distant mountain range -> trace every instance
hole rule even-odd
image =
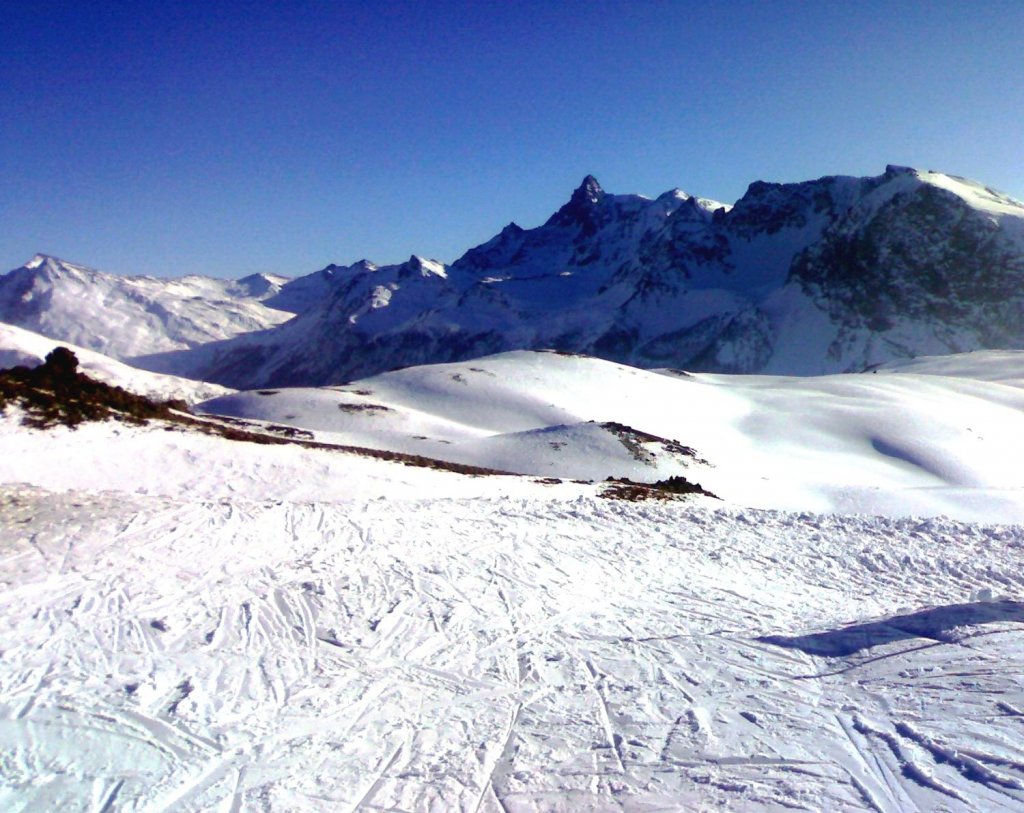
[[[409,365],[461,360],[504,350],[546,348],[582,353],[637,366],[748,373],[809,374],[849,371],[915,355],[1024,347],[1024,205],[983,185],[958,177],[892,166],[877,178],[829,177],[795,184],[754,183],[733,207],[673,190],[655,198],[607,193],[589,175],[563,206],[538,228],[524,229],[514,223],[449,265],[414,256],[400,265],[333,265],[297,280],[259,274],[235,281],[190,277],[169,280],[112,276],[41,255],[0,278],[0,320],[102,352],[138,366],[242,388],[335,383]]]

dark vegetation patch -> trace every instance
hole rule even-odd
[[[545,477],[536,479],[532,482],[539,484],[548,485],[555,485],[560,484],[563,482],[561,479],[553,477]]]
[[[20,366],[0,371],[0,410],[10,405],[20,406],[25,412],[23,425],[41,429],[59,425],[74,427],[84,422],[112,418],[139,426],[154,418],[173,420],[177,412],[188,410],[184,401],[156,401],[95,380],[77,371],[79,363],[73,352],[63,347],[57,347],[47,355],[43,364],[34,368]]]
[[[216,435],[232,440],[271,445],[296,445],[306,448],[355,454],[365,457],[396,462],[411,466],[436,469],[471,475],[510,475],[515,473],[506,471],[439,460],[423,456],[364,447],[325,443],[312,440],[313,434],[307,431],[288,426],[255,424],[240,419],[214,415],[206,415],[203,420],[186,416],[174,423],[208,434]],[[273,431],[278,434],[266,434]]]
[[[370,403],[368,404],[361,404],[339,403],[338,407],[342,412],[351,413],[368,412],[373,413],[394,412],[392,408],[383,405]]]
[[[258,430],[286,439],[312,440],[315,436],[311,431],[291,426],[274,424],[260,424]],[[210,417],[215,419],[220,423],[252,429],[255,425],[243,419],[219,415]]]
[[[649,450],[644,448],[644,444],[658,444],[663,452],[693,459],[695,463],[708,465],[708,461],[698,456],[695,450],[691,447],[686,446],[674,439],[670,440],[642,431],[621,423],[611,421],[601,423],[600,426],[617,437],[634,459],[649,465],[655,465],[655,455]]]
[[[302,436],[312,437],[312,433],[292,427],[271,425],[266,426],[220,416],[210,415],[201,420],[187,416],[175,423],[187,425],[191,429],[233,440],[272,445],[296,445],[305,448],[347,453],[414,466],[471,475],[510,475],[515,473],[506,471],[439,460],[423,456],[364,447],[325,443],[306,439]],[[267,430],[279,432],[290,437],[266,434]]]
[[[675,476],[648,484],[635,482],[627,478],[607,478],[604,488],[599,495],[604,498],[632,501],[659,500],[672,500],[679,496],[694,494],[720,499],[713,493],[706,490],[697,483],[692,482],[681,476]]]
[[[582,353],[559,349],[552,348],[548,349],[543,349],[538,352],[548,353],[566,357],[579,358],[590,358],[586,354]]]

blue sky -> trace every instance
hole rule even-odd
[[[874,175],[891,162],[966,175],[1024,199],[1024,89],[1019,58],[1024,32],[1024,2],[898,2],[550,2],[468,3],[336,2],[0,2],[0,270],[14,268],[38,250],[116,273],[241,275],[261,271],[296,275],[365,257],[379,263],[400,261],[415,253],[449,262],[514,220],[526,228],[543,222],[590,172],[610,191],[656,195],[674,187],[729,203],[753,180],[798,181],[830,174]]]

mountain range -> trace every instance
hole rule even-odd
[[[556,349],[644,367],[739,373],[816,374],[861,370],[887,361],[981,349],[1024,347],[1024,204],[973,181],[939,173],[892,166],[876,177],[829,176],[802,183],[754,183],[732,207],[674,189],[656,198],[606,193],[591,175],[543,225],[527,230],[514,223],[449,265],[415,256],[402,264],[378,266],[366,260],[298,277],[254,275],[235,281],[197,277],[162,279],[108,275],[43,255],[0,278],[0,320],[101,352],[143,368],[243,388],[336,383],[412,365],[462,360],[512,349]]]

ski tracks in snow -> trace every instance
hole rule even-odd
[[[6,488],[0,500],[0,644],[0,805],[9,810],[445,810],[494,811],[673,809],[1012,810],[1024,807],[1024,614],[1018,613],[1024,528],[971,526],[942,520],[885,520],[620,503],[595,499],[374,501],[337,505],[278,502],[198,502]],[[973,602],[988,591],[1015,601]]]

